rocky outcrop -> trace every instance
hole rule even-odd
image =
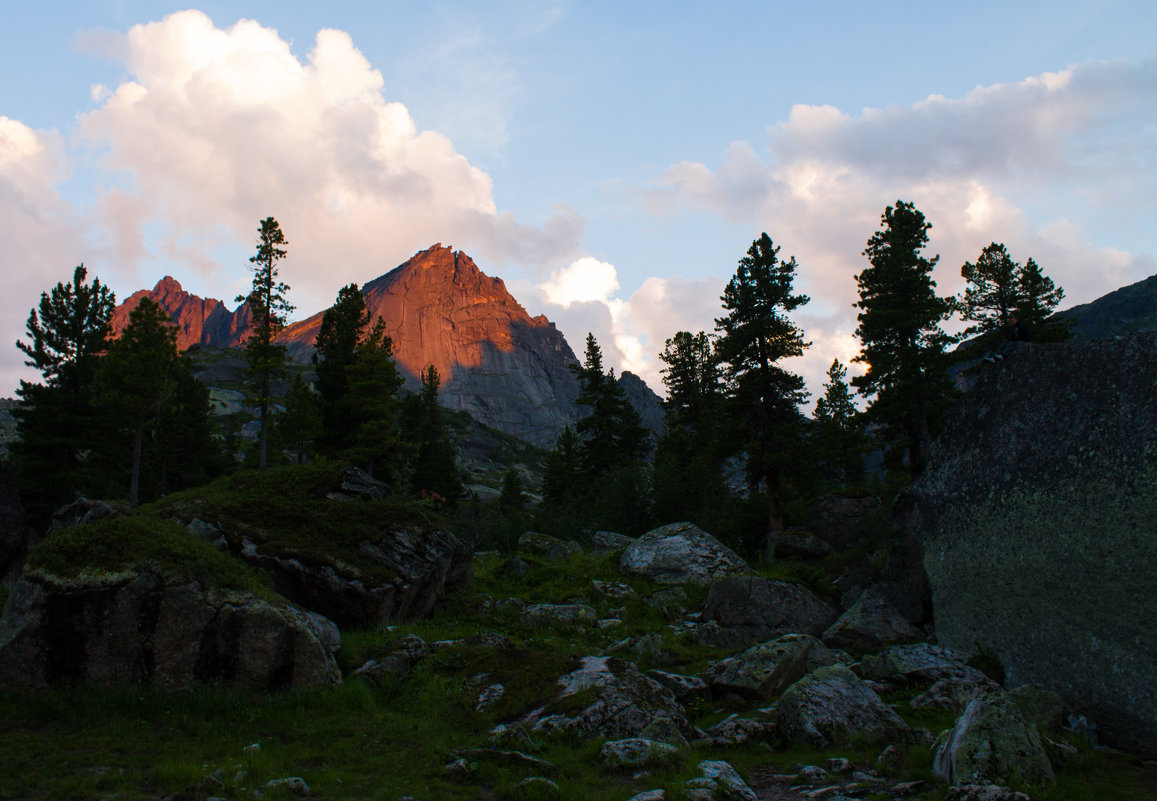
[[[31,569],[17,583],[0,624],[0,686],[33,689],[59,683],[87,682],[106,687],[130,682],[185,690],[197,683],[222,683],[262,691],[329,685],[341,681],[333,654],[339,646],[337,629],[328,620],[292,607],[273,603],[247,593],[210,589],[186,578],[173,584],[151,570],[62,581]]]
[[[1061,694],[1067,704],[1089,716],[1107,743],[1157,757],[1157,675],[1151,667],[1157,648],[1157,439],[1157,331],[1128,337],[1077,344],[1021,345],[1000,363],[985,367],[971,391],[958,402],[935,446],[926,473],[911,492],[910,524],[922,542],[940,644],[966,654],[979,642],[1001,660],[1010,684],[1034,682]]]
[[[870,588],[861,594],[860,598],[825,631],[822,637],[824,644],[834,648],[856,648],[862,651],[875,651],[887,645],[917,640],[923,638],[923,633],[900,614],[884,596]]]
[[[1012,782],[1036,785],[1052,784],[1055,780],[1053,770],[1036,729],[1025,721],[1014,701],[1000,692],[984,695],[973,700],[951,730],[946,735],[935,756],[933,768],[936,775],[954,785],[982,784],[988,782],[1006,785]]]
[[[227,549],[235,556],[268,574],[277,592],[291,601],[335,621],[340,626],[374,627],[427,617],[436,604],[457,588],[470,585],[471,577],[471,547],[443,529],[388,526],[376,537],[359,542],[358,553],[371,563],[385,567],[392,575],[392,579],[374,581],[341,566],[318,561],[300,553],[291,554],[279,553],[235,532],[225,531],[196,517],[189,524],[190,530],[207,540]]]
[[[642,575],[662,584],[693,584],[706,585],[726,575],[749,572],[750,568],[735,552],[695,525],[686,522],[668,524],[648,532],[629,545],[620,558],[620,569],[629,574]]]
[[[790,634],[773,640],[755,645],[733,656],[713,664],[703,674],[717,695],[732,692],[748,698],[769,699],[779,695],[788,687],[815,669],[834,664],[839,660],[839,655],[810,635]]]
[[[872,690],[842,664],[818,669],[789,687],[774,707],[773,718],[781,736],[789,743],[824,748],[851,741],[883,743],[907,733],[907,724]]]

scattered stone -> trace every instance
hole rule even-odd
[[[689,743],[677,724],[672,719],[665,717],[658,717],[649,722],[640,732],[639,736],[646,739],[669,744],[678,748],[686,748]]]
[[[384,483],[374,478],[368,473],[354,466],[350,466],[341,475],[338,484],[338,490],[327,493],[327,498],[331,500],[353,500],[357,499],[374,500],[382,500],[389,496],[390,488]]]
[[[465,639],[465,644],[473,646],[480,646],[501,649],[512,649],[514,645],[510,638],[497,632],[488,631],[478,633],[471,635]]]
[[[285,788],[298,797],[305,797],[310,795],[310,789],[307,783],[301,777],[287,777],[285,778],[271,780],[264,785],[267,788]]]
[[[592,580],[591,584],[596,593],[616,599],[623,599],[633,597],[637,594],[633,587],[628,584],[621,582],[596,580]]]
[[[242,748],[243,753],[250,754],[255,754],[260,752],[261,746],[259,742],[255,742]]]
[[[846,758],[829,758],[827,769],[829,773],[837,774],[846,773],[851,773],[854,769],[851,761]]]
[[[767,742],[775,738],[776,732],[774,724],[765,721],[743,718],[734,715],[709,728],[707,733],[720,742],[726,741],[731,744],[742,744],[750,741],[759,742]]]
[[[981,785],[973,784],[949,788],[945,797],[946,801],[1032,801],[1031,797],[1023,793],[1017,792],[1005,787],[994,785]]]
[[[521,556],[513,555],[504,567],[506,573],[514,577],[519,578],[526,575],[530,569],[530,565]]]
[[[804,765],[799,767],[795,775],[796,779],[801,782],[811,784],[827,783],[830,778],[828,772],[819,766],[809,765]]]
[[[925,635],[914,626],[882,596],[869,589],[865,590],[856,603],[839,617],[823,634],[822,639],[825,645],[835,648],[857,648],[863,651],[875,651],[888,645],[922,639]]]
[[[688,596],[682,586],[672,586],[655,592],[645,598],[644,603],[650,608],[660,611],[670,619],[685,614],[688,602]]]
[[[665,791],[661,789],[655,789],[639,793],[631,797],[628,801],[666,801],[667,797]]]
[[[789,686],[816,668],[837,663],[838,655],[812,636],[801,634],[789,634],[770,641],[755,645],[734,656],[712,664],[704,673],[704,677],[716,694],[734,692],[747,698],[768,699],[779,695]]]
[[[639,737],[605,741],[599,753],[599,761],[604,767],[615,768],[641,768],[664,763],[678,753],[678,748],[669,744]]]
[[[980,682],[985,677],[982,672],[968,665],[951,650],[925,642],[895,645],[886,648],[878,654],[865,656],[857,667],[857,673],[863,678],[890,681],[901,684],[934,682],[942,678],[962,679]]]
[[[511,748],[515,750],[526,751],[536,750],[538,746],[532,739],[522,724],[515,723],[511,724],[500,724],[490,731],[489,743],[496,748]]]
[[[958,715],[963,713],[972,700],[986,694],[1000,691],[999,685],[988,677],[981,674],[977,676],[961,677],[946,677],[937,680],[924,692],[910,699],[909,706],[913,709],[932,707],[951,710]]]
[[[890,794],[897,797],[904,797],[909,795],[913,795],[921,790],[926,783],[921,780],[914,780],[893,785],[890,789]]]
[[[495,703],[502,698],[505,693],[505,686],[499,683],[495,683],[490,685],[482,690],[477,697],[475,707],[475,711],[482,711]]]
[[[680,703],[685,703],[690,700],[698,698],[705,698],[709,696],[710,690],[709,686],[705,680],[699,676],[676,674],[653,669],[646,674],[671,691]]]
[[[603,630],[614,628],[619,626],[622,624],[622,620],[618,618],[605,618],[597,621],[596,626],[598,629]]]
[[[841,664],[820,668],[789,687],[774,707],[773,716],[781,736],[791,744],[805,744],[824,749],[853,739],[865,742],[883,742],[907,733],[908,725],[853,673]]]
[[[82,497],[58,509],[53,513],[48,530],[50,532],[60,529],[66,529],[85,524],[111,518],[135,515],[135,511],[124,503],[100,500],[92,500]]]
[[[560,787],[553,781],[545,777],[533,776],[524,779],[517,783],[514,789],[516,796],[522,794],[535,799],[556,798],[560,797]]]
[[[475,760],[485,759],[499,762],[504,765],[533,770],[542,773],[557,773],[559,769],[554,763],[532,756],[518,750],[504,750],[492,748],[477,748],[475,749],[461,749],[454,752],[462,757]]]
[[[443,773],[448,779],[458,782],[465,782],[471,780],[473,776],[473,772],[470,764],[466,758],[459,757],[444,766]]]
[[[943,742],[934,756],[933,769],[936,776],[954,785],[973,784],[980,782],[1007,783],[1012,780],[1032,784],[1051,784],[1055,782],[1054,773],[1036,729],[1025,721],[1016,704],[1006,693],[993,693],[973,700],[951,730],[942,735]]]
[[[371,659],[354,671],[354,675],[359,676],[372,683],[379,683],[387,677],[401,678],[432,652],[431,648],[419,635],[407,634],[390,643],[391,653],[379,659]]]
[[[522,613],[522,620],[530,625],[559,624],[570,626],[589,627],[595,625],[598,619],[597,614],[593,608],[584,604],[535,604],[527,607]]]
[[[620,569],[627,573],[642,575],[662,584],[693,584],[706,585],[725,575],[750,572],[750,568],[735,552],[692,523],[683,522],[670,524],[648,532],[628,546],[620,558]]]

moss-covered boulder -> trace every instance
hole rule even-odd
[[[704,677],[710,684],[713,691],[720,695],[731,692],[750,698],[769,699],[778,695],[795,682],[816,668],[834,664],[839,660],[839,655],[811,635],[791,634],[752,646],[736,655],[712,664],[704,673]]]
[[[620,558],[620,569],[629,574],[645,576],[661,584],[691,584],[706,585],[725,575],[751,572],[747,563],[733,551],[703,530],[688,522],[667,524],[648,532],[630,544]]]
[[[952,409],[920,481],[901,500],[922,543],[940,644],[967,654],[979,643],[1000,658],[1010,685],[1033,682],[1059,693],[1067,705],[1093,719],[1104,742],[1157,758],[1157,672],[1152,669],[1157,648],[1157,390],[1157,330],[1127,336],[1075,344],[1023,344],[999,364],[984,367],[971,390]]]
[[[937,776],[954,785],[965,785],[989,782],[1004,785],[1014,782],[1022,784],[1045,785],[1055,783],[1055,775],[1036,729],[1025,720],[1014,700],[1004,693],[997,692],[974,699],[944,738],[935,755],[934,770]]]
[[[326,619],[286,604],[240,565],[171,522],[145,517],[128,517],[102,521],[57,532],[31,551],[26,571],[14,589],[0,621],[0,685],[33,689],[59,683],[84,682],[107,686],[129,682],[184,689],[199,683],[219,683],[264,691],[338,683],[341,677],[333,655],[340,643],[336,627]]]
[[[880,697],[843,664],[819,668],[795,683],[785,691],[773,709],[773,718],[781,737],[789,743],[820,748],[851,742],[883,743],[907,736],[908,726]]]

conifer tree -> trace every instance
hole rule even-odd
[[[97,463],[108,428],[95,403],[95,376],[99,356],[105,349],[116,296],[96,278],[89,284],[84,264],[75,268],[71,282],[57,284],[50,292],[42,293],[38,306],[31,310],[26,326],[28,340],[15,343],[27,358],[25,363],[42,373],[43,383],[20,382],[17,393],[22,402],[13,412],[20,438],[11,447],[12,461],[23,501],[39,525],[60,504],[79,491],[90,491],[105,478]]]
[[[308,446],[323,432],[322,419],[317,400],[313,392],[299,373],[295,375],[294,382],[284,400],[284,410],[276,417],[278,439],[287,444],[295,451],[297,464],[304,464]]]
[[[763,482],[767,496],[769,529],[775,531],[784,528],[784,510],[780,495],[781,475],[790,455],[789,440],[798,438],[802,418],[798,407],[808,397],[802,378],[781,366],[782,359],[801,355],[810,344],[804,341],[802,332],[786,315],[809,301],[808,296],[791,294],[797,265],[794,257],[785,262],[778,258],[779,249],[765,232],[750,246],[721,298],[726,315],[716,320],[719,358],[724,365],[733,412],[745,424],[748,479],[753,485]]]
[[[410,442],[415,451],[411,479],[414,490],[434,493],[452,502],[460,497],[463,491],[457,460],[457,454],[444,421],[438,399],[441,380],[435,365],[430,365],[422,372],[420,393],[406,398],[409,421]]]
[[[143,298],[130,315],[128,324],[102,361],[98,375],[98,382],[105,403],[129,418],[133,441],[129,494],[129,505],[135,507],[139,499],[142,448],[146,428],[170,403],[175,387],[175,367],[179,357],[176,345],[176,330],[164,309],[148,298]]]
[[[982,334],[997,334],[1007,328],[1014,317],[1039,334],[1045,320],[1064,297],[1064,291],[1043,274],[1038,264],[1031,258],[1023,265],[1013,261],[1005,246],[994,242],[985,248],[976,262],[966,262],[961,269],[961,275],[966,281],[964,292],[954,303],[964,320],[976,323],[965,330],[964,335]]]
[[[580,382],[580,392],[576,403],[589,409],[589,413],[575,423],[575,432],[580,442],[584,468],[590,476],[597,475],[614,467],[632,463],[644,456],[648,450],[647,433],[642,426],[641,419],[615,378],[613,369],[603,373],[602,352],[593,334],[588,333],[583,365],[570,367]]]
[[[815,456],[827,473],[841,484],[847,485],[859,481],[863,474],[863,461],[866,444],[866,435],[846,380],[847,369],[835,358],[827,373],[828,381],[824,386],[824,395],[817,400],[814,418],[815,428],[813,438],[816,444]]]
[[[1070,333],[1068,327],[1061,325],[1045,327],[1045,321],[1064,297],[1064,290],[1043,274],[1039,266],[1033,259],[1029,257],[1018,277],[1019,300],[1016,309],[1017,315],[1029,328],[1045,334],[1037,339],[1067,339]]]
[[[392,356],[392,340],[386,333],[386,322],[380,318],[358,346],[354,360],[347,369],[348,387],[346,401],[354,432],[353,443],[347,452],[351,457],[365,465],[368,472],[373,476],[380,465],[386,461],[395,472],[403,448],[398,429],[398,392],[404,382]]]
[[[857,335],[861,342],[861,353],[852,360],[866,365],[866,374],[853,378],[852,383],[870,402],[868,411],[871,418],[883,426],[894,456],[908,447],[908,469],[913,478],[923,471],[932,439],[935,415],[953,392],[947,378],[944,352],[951,339],[940,326],[951,313],[954,304],[936,295],[932,272],[939,256],[928,259],[922,255],[931,225],[913,204],[897,200],[896,206],[888,206],[881,218],[882,228],[869,238],[864,254],[871,264],[856,277],[860,293]]]
[[[295,309],[285,298],[290,286],[278,280],[277,263],[287,255],[285,248],[288,244],[276,220],[272,216],[261,221],[256,254],[249,259],[254,273],[252,291],[246,296],[238,296],[237,300],[249,303],[251,319],[251,332],[245,346],[251,374],[258,383],[258,395],[260,414],[259,468],[264,470],[268,465],[267,452],[272,379],[284,372],[285,356],[284,346],[274,344],[274,338],[285,327],[288,315]]]
[[[358,348],[370,319],[363,294],[356,284],[349,284],[340,290],[333,306],[325,312],[315,342],[317,350],[313,358],[318,378],[317,387],[320,398],[325,450],[331,454],[339,452],[351,446],[353,429],[346,400],[349,384],[349,369],[355,359]]]

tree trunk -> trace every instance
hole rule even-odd
[[[142,447],[144,420],[140,419],[137,424],[135,436],[129,495],[129,506],[135,508],[138,504],[140,468]]]
[[[768,532],[781,532],[785,529],[783,504],[780,494],[778,470],[768,470],[765,475],[765,484],[768,508]]]
[[[267,469],[267,448],[268,418],[270,387],[270,381],[268,371],[263,375],[262,384],[261,406],[260,415],[260,434],[259,457],[259,469]]]

